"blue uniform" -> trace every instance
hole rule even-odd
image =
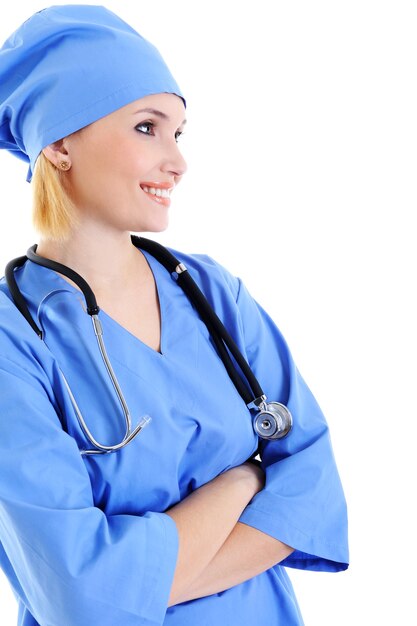
[[[286,439],[260,443],[267,482],[242,513],[239,520],[292,546],[296,550],[280,565],[226,591],[166,608],[178,554],[178,536],[175,522],[163,512],[224,471],[245,461],[258,447],[250,413],[227,374],[204,325],[180,287],[154,258],[144,253],[156,280],[161,310],[161,353],[141,342],[102,310],[99,314],[109,357],[131,412],[133,426],[147,413],[153,419],[135,440],[116,454],[81,456],[80,449],[87,447],[62,376],[63,372],[92,433],[101,443],[115,443],[123,437],[123,413],[104,366],[82,293],[55,272],[28,261],[14,273],[34,319],[45,331],[45,346],[13,304],[4,277],[0,282],[0,561],[19,602],[19,625],[100,626],[211,626],[222,623],[232,626],[302,625],[303,621],[284,566],[333,572],[345,569],[348,561],[345,501],[332,451],[327,424],[318,405],[295,366],[286,343],[272,320],[250,295],[242,282],[208,256],[173,253],[183,261],[246,357],[269,399],[287,404],[294,417],[293,430]]]

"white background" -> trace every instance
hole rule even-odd
[[[109,0],[105,3],[159,48],[186,96],[188,125],[181,141],[189,169],[173,200],[170,228],[156,239],[186,252],[207,252],[243,279],[252,293],[270,313],[286,337],[300,369],[320,403],[329,421],[335,454],[349,504],[351,565],[347,572],[334,574],[289,571],[307,626],[347,626],[353,624],[415,624],[414,596],[415,576],[408,567],[416,561],[415,539],[416,519],[411,507],[416,494],[415,479],[416,363],[415,228],[411,221],[416,207],[417,101],[416,92],[417,24],[414,2],[380,0],[257,2],[162,0],[127,2]],[[31,226],[31,188],[25,181],[27,166],[7,153],[0,153],[0,178],[3,225],[1,231],[0,268],[38,240]],[[0,37],[2,41],[44,3],[29,1],[10,4],[1,16]],[[0,624],[8,626],[16,623],[15,602],[6,582],[0,578]]]

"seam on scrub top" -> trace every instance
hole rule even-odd
[[[160,264],[156,258],[145,250],[141,250],[142,253],[151,272],[158,301],[160,328],[160,348],[161,352],[159,353],[160,357],[166,357],[165,350],[165,337],[166,329],[167,309],[169,302],[165,302],[165,296],[162,296],[162,291],[160,283],[163,279],[156,275],[160,268],[159,269]],[[140,342],[155,352],[159,352],[154,350],[144,342]],[[154,267],[153,260],[157,261],[156,262]],[[134,338],[138,339],[132,332]]]
[[[116,361],[120,365],[139,378],[145,382],[149,382],[142,378],[133,370],[129,367],[114,354],[111,349],[107,348],[107,352],[110,357]],[[47,349],[48,353],[52,357],[54,361],[58,366],[60,368],[59,360],[52,352],[46,343],[47,342],[42,342]],[[81,335],[85,330],[79,326],[75,321],[73,324],[73,328],[78,330]],[[106,314],[109,319],[111,318]],[[77,290],[74,291],[77,292]],[[39,316],[38,319],[39,322]]]
[[[236,303],[239,295],[241,279],[230,272],[215,259],[208,255],[203,255],[211,261],[219,276],[222,284],[229,290]],[[234,281],[238,283],[238,288],[236,294],[233,285]]]
[[[12,359],[9,358],[2,355],[0,357],[0,362],[2,359],[14,365],[19,369],[27,373],[32,378],[34,378],[34,374],[28,370],[23,366],[22,365],[17,363]],[[13,374],[16,378],[21,378],[21,377],[14,373],[6,369],[0,364],[0,369],[8,374]],[[28,381],[24,378],[21,379],[33,388],[36,392],[40,392],[39,388]],[[50,383],[49,379],[48,377],[48,380]]]
[[[171,397],[165,391],[162,395],[160,388],[151,381],[140,374],[129,367],[126,363],[121,361],[108,349],[108,354],[112,361],[116,362],[124,369],[142,383],[155,390],[159,397],[164,397],[167,402],[171,403],[172,401]],[[188,412],[193,411],[197,403],[197,400],[194,394],[191,396],[189,392],[189,400],[190,404],[189,407],[185,407]],[[170,360],[165,356],[165,361]]]
[[[237,319],[242,340],[244,347],[245,356],[248,357],[248,352],[246,344],[245,330],[241,312],[239,306],[239,300],[243,283],[243,281],[238,278],[238,290],[236,298],[236,307],[238,312]]]

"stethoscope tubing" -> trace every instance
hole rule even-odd
[[[224,366],[236,389],[249,409],[256,408],[259,412],[253,422],[254,431],[261,437],[267,439],[277,439],[287,435],[292,426],[292,416],[286,406],[276,402],[268,403],[265,394],[246,360],[235,342],[184,265],[172,253],[159,243],[136,235],[131,235],[132,242],[137,248],[147,251],[163,265],[182,289],[206,326]],[[28,250],[26,255],[12,260],[6,265],[5,276],[13,299],[17,307],[39,337],[43,340],[43,331],[36,324],[17,285],[14,275],[14,269],[23,265],[28,260],[65,275],[78,285],[85,297],[87,312],[91,317],[102,357],[122,407],[126,426],[125,435],[118,444],[106,446],[96,441],[86,423],[64,376],[64,379],[81,428],[95,449],[81,451],[85,454],[107,453],[119,450],[132,440],[152,419],[146,415],[132,431],[130,414],[107,354],[102,336],[102,329],[98,314],[100,310],[93,291],[83,277],[67,266],[41,256],[36,253],[37,245],[33,244]],[[246,383],[238,372],[237,366],[245,379]]]
[[[179,260],[171,253],[158,243],[141,237],[132,236],[132,240],[135,245],[148,252],[157,258],[171,274],[176,274],[176,280],[195,307],[201,318],[206,325],[215,343],[225,367],[237,390],[247,405],[264,394],[260,385],[230,334],[201,291],[188,271],[177,271],[182,265]],[[231,359],[224,345],[229,349],[247,380],[253,392],[252,396],[238,375]]]
[[[260,385],[242,354],[231,336],[189,273],[178,259],[162,245],[154,241],[141,237],[131,235],[132,242],[136,247],[147,251],[159,261],[175,279],[195,307],[202,320],[206,325],[227,371],[238,392],[247,405],[264,395]],[[64,265],[36,254],[36,244],[28,249],[26,257],[20,257],[19,261],[23,258],[22,265],[27,258],[36,263],[64,274],[79,286],[85,296],[87,311],[90,316],[97,314],[100,310],[93,291],[83,277],[73,270]],[[229,349],[250,386],[252,395],[238,374],[225,345]],[[42,331],[36,326],[28,311],[26,311],[32,321],[31,325],[41,337]],[[13,280],[12,271],[6,267],[6,278]],[[24,299],[20,296],[20,304],[24,303]]]

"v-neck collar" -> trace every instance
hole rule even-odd
[[[160,326],[160,351],[156,350],[141,340],[120,324],[105,311],[104,309],[100,308],[100,313],[107,319],[109,323],[113,325],[131,337],[132,341],[136,341],[147,350],[159,357],[165,357],[165,313],[166,309],[165,304],[165,299],[163,295],[163,289],[160,288],[160,279],[159,270],[163,269],[158,261],[147,252],[142,250],[140,251],[144,256],[152,273],[158,299]],[[139,311],[137,315],[141,315]]]
[[[51,269],[28,260],[22,268],[19,268],[18,273],[23,272],[19,287],[24,295],[29,295],[33,301],[32,305],[36,309],[46,296],[54,291],[66,291],[73,294],[82,300],[85,309],[85,299],[81,290],[71,284],[57,272]],[[146,251],[138,249],[144,256],[152,273],[158,298],[160,318],[160,351],[156,350],[141,340],[120,324],[113,318],[97,303],[100,308],[100,315],[110,324],[132,341],[137,343],[144,349],[159,358],[164,357],[166,345],[165,340],[165,325],[166,303],[162,288],[160,288],[160,281],[163,280],[163,272],[168,273],[161,265],[151,254]]]

